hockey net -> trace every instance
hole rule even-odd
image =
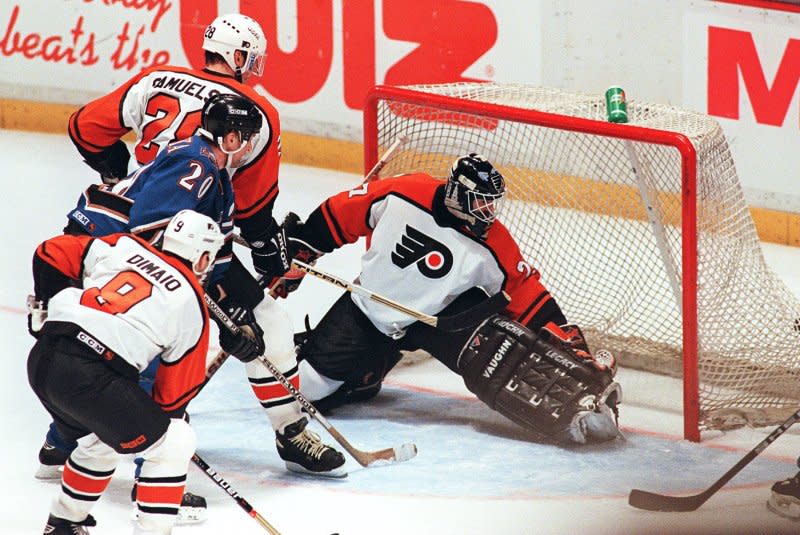
[[[683,378],[685,438],[700,440],[700,430],[779,423],[800,404],[800,304],[782,281],[767,268],[728,145],[719,124],[708,116],[668,106],[629,100],[629,124],[607,123],[604,97],[528,86],[481,83],[462,83],[401,87],[376,87],[368,96],[364,119],[366,169],[399,137],[408,136],[381,171],[380,176],[420,171],[445,178],[455,157],[473,151],[482,153],[500,169],[507,181],[508,199],[501,217],[570,320],[580,325],[594,350],[603,347],[615,352],[621,365]]]

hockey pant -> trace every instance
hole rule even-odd
[[[384,377],[402,358],[402,351],[425,351],[457,373],[456,363],[458,355],[466,337],[472,330],[449,332],[418,322],[411,324],[402,338],[394,339],[380,332],[368,318],[353,302],[349,293],[343,293],[311,332],[298,335],[301,382],[307,397],[318,402],[318,408],[326,410],[347,402],[369,399],[379,392]],[[442,311],[443,315],[455,314],[471,307],[487,297],[485,293],[476,289],[464,293]]]
[[[59,433],[68,439],[77,439],[77,446],[65,464],[60,495],[52,504],[51,514],[73,521],[82,521],[107,487],[117,465],[120,454],[141,454],[144,459],[137,498],[140,528],[157,533],[169,533],[175,521],[185,485],[188,464],[195,447],[194,433],[185,421],[170,418],[137,383],[135,369],[125,376],[97,358],[95,353],[72,338],[44,334],[37,340],[28,358],[28,378],[34,391],[53,418]]]

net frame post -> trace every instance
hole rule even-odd
[[[696,226],[697,206],[697,153],[689,138],[679,133],[624,124],[599,121],[433,94],[395,86],[377,85],[368,92],[363,110],[364,170],[371,169],[379,159],[378,118],[378,105],[381,100],[424,106],[430,106],[455,112],[472,113],[496,119],[517,121],[533,125],[672,147],[680,153],[682,182],[681,186],[682,310],[682,342],[684,439],[699,443],[701,437],[699,427],[700,414],[698,364],[697,259],[697,230]]]

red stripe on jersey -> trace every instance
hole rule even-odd
[[[185,483],[180,485],[172,486],[151,485],[145,484],[140,481],[137,485],[136,501],[140,504],[149,505],[174,504],[178,506],[180,505],[185,488]]]
[[[251,387],[259,401],[266,401],[273,400],[277,398],[285,397],[289,392],[281,383],[257,384],[251,382]],[[299,390],[300,386],[299,387],[300,379],[298,374],[293,377],[287,378],[294,388]]]
[[[111,479],[111,475],[99,477],[89,476],[76,471],[72,467],[68,461],[64,466],[62,477],[62,483],[77,493],[89,495],[101,495],[107,487]]]
[[[552,298],[548,293],[545,297],[540,300],[524,317],[520,317],[518,321],[523,324],[527,325],[530,321],[538,312],[542,308],[545,303],[549,302]]]

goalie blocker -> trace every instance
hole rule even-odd
[[[579,330],[575,327],[572,339],[559,328],[549,325],[541,329],[538,336],[521,324],[495,314],[483,322],[471,335],[458,357],[458,368],[468,389],[487,405],[521,426],[541,436],[561,442],[587,443],[607,441],[619,437],[617,404],[621,401],[621,388],[613,379],[615,371],[614,358],[609,352],[602,350],[594,357],[590,354]]]

